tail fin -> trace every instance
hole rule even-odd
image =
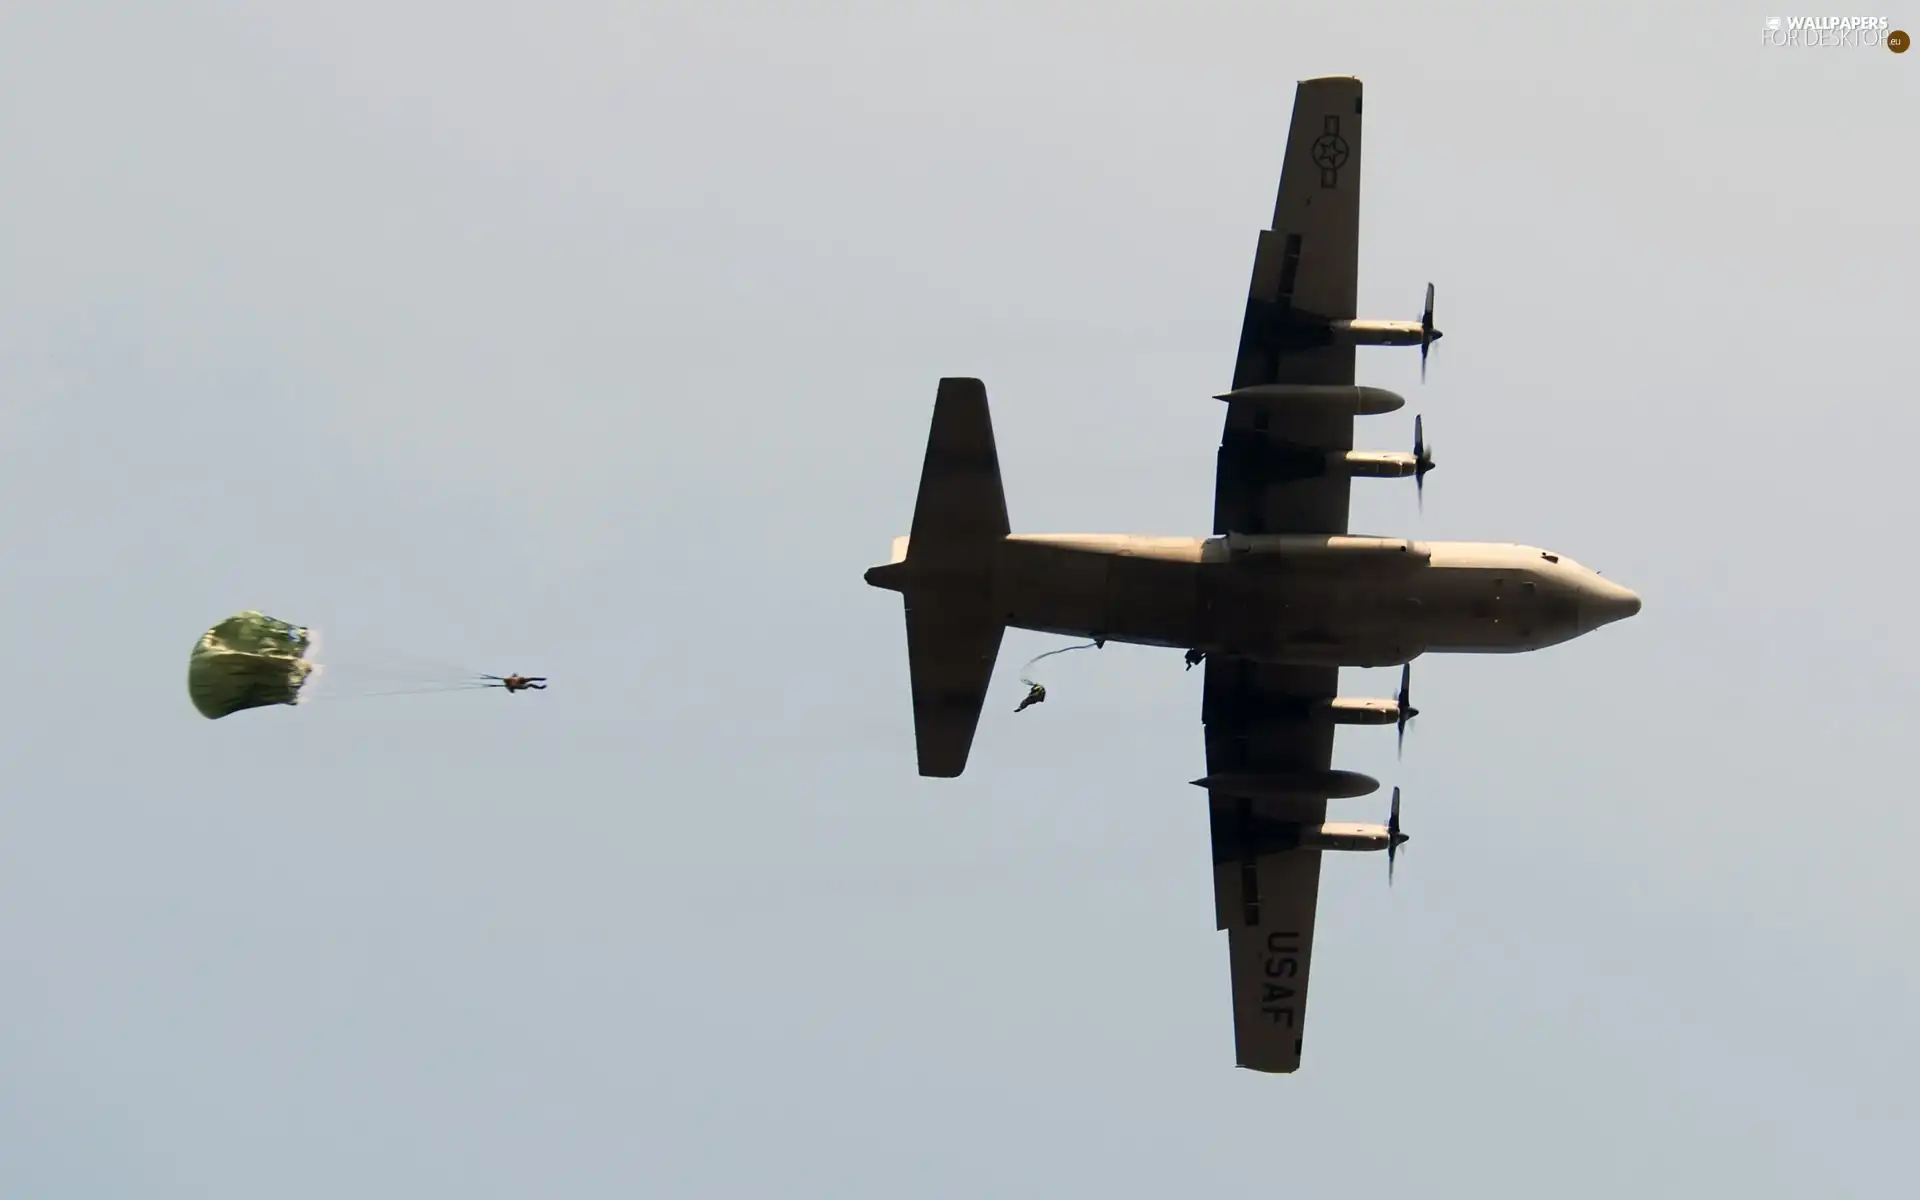
[[[931,424],[908,550],[909,560],[917,553],[972,554],[984,549],[993,554],[1010,530],[994,434],[984,384],[976,379],[950,378],[941,380]]]
[[[919,768],[921,776],[957,777],[965,767],[1005,628],[996,599],[998,551],[1010,528],[984,384],[976,379],[946,378],[939,384],[910,537],[895,540],[893,563],[867,571],[868,583],[903,594]]]

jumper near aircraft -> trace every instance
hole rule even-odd
[[[1424,542],[1347,534],[1351,478],[1423,478],[1433,463],[1418,426],[1413,454],[1354,451],[1353,418],[1401,409],[1401,396],[1353,383],[1356,345],[1420,345],[1423,361],[1434,340],[1431,285],[1421,322],[1356,320],[1362,84],[1355,78],[1320,78],[1299,83],[1272,227],[1260,233],[1245,316],[1216,468],[1214,537],[1011,533],[984,386],[977,379],[943,378],[937,395],[910,536],[895,539],[891,563],[867,571],[869,584],[903,594],[919,774],[954,778],[964,769],[1005,627],[1187,650],[1188,665],[1204,661],[1205,788],[1210,798],[1217,927],[1228,932],[1237,1064],[1280,1074],[1299,1067],[1322,851],[1395,849],[1406,839],[1399,829],[1398,788],[1388,826],[1327,822],[1327,800],[1371,794],[1377,781],[1330,765],[1336,725],[1404,725],[1410,716],[1406,666],[1396,699],[1340,697],[1338,668],[1402,665],[1424,652],[1517,653],[1561,643],[1638,612],[1640,597],[1565,556],[1521,544]]]

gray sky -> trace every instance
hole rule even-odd
[[[1915,404],[1904,354],[1920,307],[1920,176],[1904,148],[1920,96],[1920,53],[1762,47],[1762,7],[1020,3],[582,4],[344,3],[301,16],[248,4],[14,3],[0,15],[0,588],[10,685],[0,696],[0,1194],[61,1197],[1183,1195],[1292,1189],[1318,1196],[1896,1195],[1908,1189],[1917,1064],[1912,790]],[[1343,731],[1336,761],[1406,787],[1409,850],[1390,893],[1378,857],[1335,856],[1325,873],[1307,1063],[1290,1079],[1233,1069],[1224,938],[1212,929],[1197,674],[1171,653],[1118,647],[1049,661],[1050,703],[1013,720],[1021,662],[1059,641],[1011,633],[966,777],[916,779],[899,602],[860,581],[907,525],[936,379],[987,379],[1016,528],[1200,533],[1253,246],[1271,211],[1295,80],[1342,72],[1367,81],[1362,315],[1411,319],[1431,278],[1446,335],[1422,389],[1412,353],[1363,350],[1360,378],[1416,400],[1361,436],[1399,450],[1421,410],[1441,460],[1421,516],[1404,485],[1359,486],[1356,529],[1545,544],[1643,592],[1639,618],[1536,656],[1418,661],[1419,720],[1397,765],[1390,732]],[[552,692],[347,701],[203,721],[183,695],[187,652],[200,629],[244,606],[318,626],[343,660],[398,649],[483,670],[546,672]],[[1385,695],[1390,673],[1346,672],[1348,690]]]

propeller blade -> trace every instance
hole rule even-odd
[[[1424,475],[1435,468],[1431,453],[1431,448],[1424,438],[1423,417],[1417,413],[1415,427],[1413,453],[1415,459],[1416,491],[1420,510],[1424,512]]]
[[[1419,710],[1410,705],[1410,663],[1403,664],[1403,673],[1399,692],[1396,699],[1398,711],[1396,715],[1397,735],[1397,751],[1403,755],[1405,733],[1408,724],[1412,718],[1418,715]]]
[[[1430,281],[1426,289],[1425,301],[1421,323],[1422,331],[1420,347],[1421,351],[1421,381],[1425,382],[1427,361],[1431,344],[1438,336],[1434,328],[1434,307],[1435,291],[1434,286]]]
[[[1401,789],[1396,786],[1393,792],[1388,825],[1389,840],[1388,851],[1389,885],[1392,886],[1398,847],[1410,839],[1401,831],[1400,812]]]
[[[1393,793],[1388,826],[1389,835],[1388,858],[1390,888],[1393,881],[1395,861],[1398,847],[1402,839],[1400,833],[1400,788],[1396,786]]]

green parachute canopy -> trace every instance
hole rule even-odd
[[[251,610],[227,618],[203,634],[190,657],[188,692],[196,709],[208,719],[217,719],[245,709],[278,704],[298,704],[301,690],[316,667],[304,657],[313,641],[308,630]]]

